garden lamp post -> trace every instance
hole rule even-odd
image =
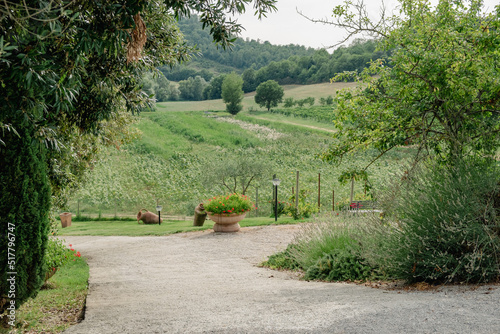
[[[156,208],[156,209],[158,213],[159,221],[159,225],[161,225],[161,222],[160,213],[162,209],[162,206],[161,205],[157,205]]]
[[[277,221],[278,209],[278,185],[280,184],[280,180],[276,177],[274,177],[272,181],[275,188],[275,221]]]

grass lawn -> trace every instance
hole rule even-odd
[[[204,230],[211,229],[214,223],[209,220],[205,221],[204,226],[199,227],[193,226],[193,220],[163,220],[162,225],[150,225],[138,224],[137,221],[114,221],[74,221],[71,226],[63,229],[59,229],[58,236],[81,236],[85,235],[104,236],[160,236],[183,232]],[[290,217],[279,217],[276,224],[274,218],[262,217],[254,217],[252,218],[246,218],[238,223],[242,227],[281,224],[293,224],[299,222],[294,220]]]
[[[320,131],[327,133],[335,133],[336,129],[332,122],[329,124],[322,123],[314,120],[300,117],[293,117],[287,116],[280,114],[276,114],[264,112],[255,112],[251,113],[242,113],[238,116],[241,118],[247,117],[257,119],[284,124],[288,124],[293,125],[300,127],[304,127],[310,129]]]
[[[76,323],[82,315],[82,311],[85,304],[89,274],[89,268],[84,258],[75,257],[75,261],[71,261],[67,264],[59,269],[53,277],[49,279],[44,287],[39,292],[36,298],[31,299],[21,306],[16,312],[16,320],[17,326],[13,328],[4,328],[0,329],[0,333],[59,333],[66,329],[71,325]]]

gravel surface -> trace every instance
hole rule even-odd
[[[242,228],[241,232],[225,234],[208,231],[179,234],[162,237],[65,237],[66,241],[88,258],[90,277],[85,320],[64,332],[69,334],[152,333],[417,333],[500,333],[500,286],[483,286],[475,288],[448,287],[437,290],[409,292],[380,289],[353,284],[299,281],[293,274],[256,267],[278,250],[283,250],[292,239],[299,225]]]

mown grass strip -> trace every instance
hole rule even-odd
[[[81,236],[85,235],[98,236],[160,236],[183,232],[207,230],[213,228],[213,221],[206,220],[204,226],[199,227],[193,226],[193,220],[164,220],[162,224],[148,225],[140,224],[130,221],[95,221],[73,222],[70,227],[59,230],[58,235],[65,236]],[[264,217],[254,217],[250,218],[246,218],[240,222],[240,227],[271,225],[275,224],[274,218]],[[289,217],[281,217],[276,224],[293,224],[298,222]]]
[[[45,286],[39,292],[36,298],[31,299],[21,306],[16,312],[16,327],[2,328],[0,333],[8,333],[12,334],[23,333],[60,333],[72,325],[78,322],[83,314],[87,292],[89,273],[89,268],[84,258],[75,257],[75,259],[59,269],[53,277],[49,279]]]

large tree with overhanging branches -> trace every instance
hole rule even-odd
[[[428,0],[400,0],[397,14],[391,15],[383,14],[378,21],[370,18],[363,1],[347,1],[333,9],[332,20],[314,20],[342,28],[347,32],[345,41],[358,34],[365,33],[378,38],[380,48],[391,50],[391,56],[387,62],[373,59],[371,66],[358,75],[359,86],[354,90],[345,90],[338,95],[335,123],[339,131],[335,135],[338,141],[322,156],[328,160],[338,160],[347,155],[369,148],[376,148],[380,154],[374,159],[399,146],[411,144],[419,147],[415,159],[419,160],[430,155],[452,165],[464,157],[472,155],[488,156],[494,154],[498,148],[500,127],[500,5],[485,14],[482,0],[440,0],[435,7]],[[341,80],[345,77],[352,77],[353,73],[342,73],[333,80]]]
[[[340,161],[343,157],[370,148],[378,150],[372,162],[395,148],[407,145],[415,146],[414,163],[390,191],[380,192],[379,197],[384,211],[383,215],[367,219],[367,235],[375,241],[363,251],[367,257],[376,254],[371,262],[391,275],[408,281],[445,282],[484,282],[498,280],[500,273],[499,195],[500,190],[498,160],[494,158],[498,151],[500,124],[500,4],[486,14],[481,0],[439,0],[435,6],[425,0],[400,0],[398,15],[383,15],[379,21],[371,20],[362,1],[354,2],[349,0],[333,9],[333,20],[326,22],[347,30],[347,39],[359,33],[372,34],[379,39],[380,47],[392,51],[388,61],[374,60],[369,68],[360,73],[343,73],[334,79],[357,76],[359,83],[355,90],[345,90],[338,95],[335,123],[338,130],[335,135],[337,142],[322,156],[326,159]],[[347,171],[341,177],[345,179],[366,178],[367,165],[360,169]],[[419,165],[427,168],[412,168]],[[425,159],[427,164],[418,163]]]
[[[0,6],[0,224],[2,235],[0,254],[1,271],[0,286],[0,314],[14,301],[16,309],[28,298],[35,295],[42,283],[44,272],[43,264],[50,207],[50,185],[64,189],[64,170],[81,170],[93,156],[93,136],[112,141],[123,128],[123,110],[138,112],[149,103],[148,98],[141,90],[140,83],[145,72],[153,71],[160,65],[170,65],[187,60],[195,51],[184,42],[176,24],[177,19],[197,12],[204,27],[210,30],[215,42],[224,47],[229,46],[243,28],[231,17],[251,6],[259,17],[275,9],[275,0],[216,0],[212,1],[190,0],[152,0],[50,0],[44,1],[27,0],[23,1],[2,1]],[[8,272],[16,272],[16,295],[9,297],[10,286],[6,276]],[[12,265],[6,260],[15,252],[17,260]]]

